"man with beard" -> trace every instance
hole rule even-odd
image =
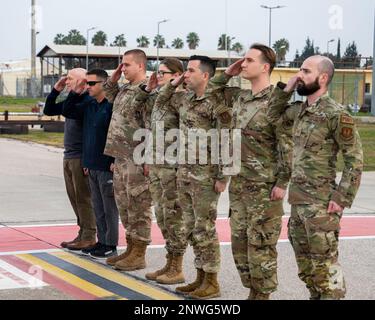
[[[288,226],[288,236],[294,250],[298,266],[300,279],[306,283],[311,295],[310,299],[339,299],[344,297],[346,292],[345,283],[342,270],[338,260],[338,239],[340,228],[340,222],[344,208],[351,206],[360,184],[363,167],[363,153],[359,135],[353,119],[342,106],[328,96],[328,87],[334,75],[334,64],[329,58],[321,56],[314,56],[305,60],[298,74],[289,81],[287,85],[279,82],[270,100],[269,119],[275,122],[281,117],[294,121],[293,136],[294,145],[292,175],[289,193],[289,203],[293,206]],[[344,168],[340,184],[335,183],[336,174],[337,154],[341,150],[344,160]],[[296,88],[299,95],[308,97],[306,102],[297,102],[291,105],[288,102]]]

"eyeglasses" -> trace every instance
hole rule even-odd
[[[101,83],[105,81],[90,81],[86,83],[88,84],[87,85],[91,87],[96,85],[97,83]]]
[[[158,75],[161,77],[164,77],[165,74],[173,74],[173,72],[169,71],[170,72],[166,71],[158,71]]]

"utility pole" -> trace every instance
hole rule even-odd
[[[272,39],[272,10],[276,9],[280,9],[286,7],[284,6],[278,6],[270,7],[265,5],[261,5],[262,8],[270,10],[269,11],[269,46],[271,49]]]
[[[36,96],[36,0],[32,0],[31,3],[31,94],[34,99]]]
[[[87,29],[86,46],[86,70],[89,71],[88,68],[89,70],[89,35],[90,31],[94,30],[97,28],[95,27],[90,27],[92,28]]]
[[[164,19],[164,20],[157,22],[157,63],[156,67],[158,68],[156,70],[158,73],[159,69],[159,52],[160,48],[159,50],[160,42],[159,44],[160,38],[159,39],[160,35],[160,24],[165,23],[169,21],[169,19]]]
[[[372,95],[371,108],[371,112],[374,117],[375,115],[375,9],[374,12],[374,25],[373,44],[373,58],[372,77]]]

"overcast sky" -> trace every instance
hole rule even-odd
[[[272,11],[272,43],[284,37],[290,41],[290,50],[286,60],[293,59],[297,49],[301,51],[308,35],[324,53],[329,39],[336,39],[335,43],[330,43],[330,52],[336,53],[337,39],[341,37],[341,52],[344,53],[347,44],[354,40],[357,44],[359,53],[365,56],[373,56],[374,0],[318,0],[310,1],[300,0],[66,0],[62,1],[52,0],[36,0],[39,14],[38,24],[40,33],[37,37],[37,51],[47,44],[53,43],[54,36],[58,33],[67,34],[70,29],[77,29],[86,37],[86,29],[93,26],[106,32],[111,43],[116,35],[124,33],[130,47],[136,47],[136,37],[145,35],[152,39],[157,32],[157,22],[165,18],[171,21],[161,25],[161,33],[170,45],[174,38],[179,37],[185,40],[188,33],[193,31],[198,33],[201,40],[199,49],[216,50],[219,35],[226,32],[247,47],[254,42],[262,42],[268,45],[268,10],[260,8],[261,4],[272,6],[285,4],[285,8]],[[0,61],[22,59],[30,57],[30,0],[1,0],[0,5]],[[227,1],[227,28],[226,23],[226,1]]]

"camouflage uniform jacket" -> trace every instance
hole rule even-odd
[[[268,104],[273,88],[271,86],[254,95],[251,90],[243,90],[239,88],[232,88],[231,101],[233,115],[232,126],[233,129],[241,129],[241,167],[240,176],[250,181],[273,183],[280,188],[286,189],[291,175],[292,143],[292,126],[290,121],[278,121],[275,125],[269,121],[267,116]],[[210,83],[212,87],[224,87],[227,83],[232,78],[224,73],[213,78]]]
[[[156,108],[162,109],[166,107],[172,111],[177,111],[179,115],[179,128],[185,139],[185,157],[183,157],[188,165],[198,165],[202,167],[206,166],[211,168],[215,179],[227,181],[228,177],[224,176],[222,172],[222,166],[220,163],[220,155],[216,166],[211,160],[215,156],[211,154],[211,146],[207,142],[207,159],[206,164],[201,164],[200,160],[202,160],[199,153],[200,149],[188,141],[189,134],[193,133],[203,132],[209,136],[212,129],[229,129],[231,121],[231,111],[223,101],[221,96],[217,90],[206,90],[205,94],[201,97],[197,97],[194,92],[176,92],[176,88],[170,83],[164,86],[160,92],[156,102]],[[188,155],[195,155],[197,163],[191,164],[188,160]],[[205,147],[203,143],[198,145],[200,148]],[[181,147],[182,147],[182,140],[180,139]]]
[[[351,207],[353,201],[359,187],[363,168],[363,155],[361,141],[354,120],[348,112],[326,94],[322,96],[312,105],[302,102],[296,102],[292,104],[287,104],[293,94],[284,92],[285,84],[279,83],[270,100],[269,117],[271,121],[276,121],[281,117],[294,121],[293,134],[294,145],[292,175],[288,201],[292,204],[311,204],[319,200],[326,202],[331,200],[343,207]],[[344,161],[344,168],[342,177],[338,186],[335,181],[336,176],[337,154],[341,150]]]
[[[178,165],[166,158],[165,160],[166,151],[173,142],[168,140],[166,135],[170,129],[179,129],[179,115],[177,110],[172,107],[176,104],[174,96],[167,105],[156,105],[156,100],[159,94],[160,88],[150,93],[149,93],[144,90],[144,85],[142,85],[137,88],[135,97],[133,103],[145,107],[144,118],[145,128],[152,130],[153,140],[154,160],[156,165],[168,167]],[[158,159],[163,159],[162,163],[157,162]],[[164,134],[164,137],[159,137],[160,133]],[[162,144],[161,138],[164,143]],[[162,123],[163,127],[160,127]]]
[[[133,157],[134,148],[141,142],[133,141],[133,136],[136,130],[145,127],[144,120],[144,107],[140,105],[136,105],[132,103],[139,84],[135,85],[127,84],[120,88],[117,83],[113,84],[109,78],[104,84],[104,88],[107,99],[114,104],[112,117],[108,133],[107,142],[104,153],[113,157],[131,160]]]

